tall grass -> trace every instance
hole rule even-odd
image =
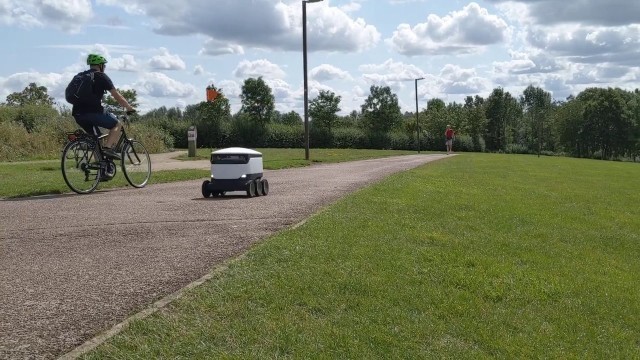
[[[18,161],[52,159],[59,158],[61,150],[67,140],[67,133],[80,128],[70,116],[53,115],[49,118],[41,121],[29,131],[21,124],[15,121],[0,121],[0,161]],[[164,131],[160,129],[134,122],[128,130],[128,135],[141,141],[151,153],[163,152],[173,148],[173,138]]]

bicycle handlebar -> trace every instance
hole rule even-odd
[[[137,113],[138,112],[134,110],[132,111],[125,111],[127,112],[119,117],[123,122],[128,123],[129,121],[129,117]]]

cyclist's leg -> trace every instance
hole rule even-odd
[[[105,143],[105,147],[111,148],[115,145],[119,138],[120,134],[121,125],[116,116],[113,114],[106,112],[99,116],[94,123],[94,125],[108,129],[109,129],[109,133],[106,139]]]
[[[97,136],[101,135],[99,128],[109,129],[109,134],[105,142],[105,147],[110,148],[116,143],[119,137],[120,123],[114,115],[109,113],[89,113],[85,114],[77,115],[82,122],[76,120],[89,134],[93,134]]]
[[[73,116],[76,122],[87,134],[91,135],[95,135],[99,136],[100,134],[99,129],[96,129],[92,121],[92,114],[77,114]]]

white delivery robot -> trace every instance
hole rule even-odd
[[[203,182],[202,187],[202,193],[205,198],[212,196],[223,196],[226,192],[233,191],[246,191],[247,197],[261,196],[268,195],[269,189],[269,185],[267,179],[263,178],[263,161],[261,152],[245,148],[233,147],[219,150],[212,152],[210,160],[211,164],[211,179]]]

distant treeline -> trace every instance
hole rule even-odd
[[[640,90],[628,91],[616,88],[590,88],[563,101],[553,101],[550,93],[530,85],[521,95],[515,96],[497,87],[488,97],[468,96],[463,103],[446,103],[439,99],[431,99],[420,113],[401,112],[396,94],[388,87],[372,86],[369,95],[359,109],[346,116],[339,116],[341,97],[330,91],[323,91],[309,103],[310,131],[310,147],[321,148],[414,149],[444,151],[444,130],[449,123],[456,131],[454,151],[494,152],[555,155],[617,160],[636,160],[640,149]],[[187,106],[183,109],[161,107],[135,117],[133,133],[140,137],[151,150],[157,152],[173,148],[187,148],[187,128],[196,125],[198,147],[219,148],[231,146],[297,148],[304,148],[304,126],[302,117],[298,112],[281,113],[275,110],[275,99],[269,86],[260,78],[250,78],[243,83],[241,97],[242,107],[236,114],[231,113],[229,103],[222,90],[211,86],[217,93],[215,100]],[[65,133],[77,128],[67,106],[57,106],[44,87],[32,83],[21,92],[10,94],[0,108],[0,161],[55,157],[65,140]],[[133,104],[138,105],[136,91],[128,90],[122,93]],[[108,97],[106,101],[109,110],[118,112],[114,99]]]

